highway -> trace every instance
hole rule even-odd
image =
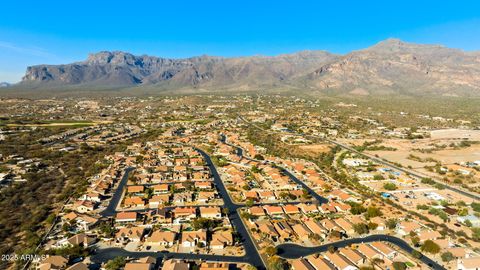
[[[358,151],[350,146],[330,139],[317,136],[291,132],[288,134],[292,134],[305,137],[305,138],[316,139],[325,141],[349,151],[355,153],[368,159],[370,159],[378,163],[394,169],[405,173],[418,178],[424,178],[425,176],[413,170],[408,169],[400,167],[390,162],[380,158]],[[480,200],[480,195],[475,194],[471,192],[465,191],[453,186],[445,184],[437,179],[431,179],[436,183],[441,184],[447,189],[453,191],[470,198],[476,200]],[[244,122],[258,129],[262,130],[266,132],[277,133],[282,133],[264,129],[246,120],[242,116],[238,115],[239,119]]]
[[[292,259],[303,257],[308,255],[327,251],[329,246],[333,246],[338,248],[347,246],[351,244],[355,244],[367,242],[383,241],[391,243],[397,246],[410,254],[414,249],[402,239],[393,236],[385,235],[370,235],[365,237],[348,239],[315,247],[306,247],[294,244],[283,244],[277,246],[278,253],[277,254],[283,258]],[[352,148],[332,140],[327,140],[327,141],[345,149],[374,160],[382,164],[404,172],[409,173],[404,169],[372,156],[367,155]],[[424,255],[420,259],[420,260],[435,270],[440,269],[445,269],[444,267]],[[245,120],[243,117],[239,116],[240,119],[246,123],[253,126],[258,129],[265,130],[260,127]],[[452,190],[462,193],[464,191],[461,191],[454,188]],[[318,138],[315,136],[306,135],[311,137]],[[307,136],[304,134],[297,134],[303,136]],[[421,176],[412,175],[420,178]],[[223,141],[227,140],[223,137]],[[309,189],[314,193],[314,190]]]
[[[416,171],[400,167],[385,160],[366,153],[361,152],[349,146],[333,140],[327,139],[323,139],[328,142],[355,153],[369,159],[373,160],[378,163],[389,167],[405,173],[415,177],[420,178],[428,177],[417,172]],[[480,200],[480,195],[465,191],[450,185],[447,185],[440,181],[436,179],[429,177],[434,181],[439,184],[442,184],[445,188],[475,200]],[[309,135],[305,135],[306,138],[311,137],[318,138],[315,136]]]

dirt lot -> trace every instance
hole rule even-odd
[[[450,129],[446,129],[442,130],[436,130],[431,132],[431,138],[432,140],[445,139],[467,139],[475,141],[480,141],[480,130],[470,130]]]
[[[299,149],[305,151],[307,154],[312,155],[317,155],[323,153],[329,152],[331,148],[331,145],[329,144],[313,144],[311,145],[305,145],[299,146]]]

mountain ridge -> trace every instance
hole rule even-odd
[[[28,67],[26,73],[19,86],[37,88],[60,87],[64,86],[155,87],[159,89],[192,89],[225,89],[222,91],[253,90],[261,88],[280,88],[285,87],[316,94],[328,92],[335,93],[363,95],[397,93],[408,94],[469,95],[480,96],[480,53],[448,48],[444,46],[409,43],[396,39],[387,39],[367,48],[341,55],[319,50],[307,50],[289,54],[282,54],[275,56],[264,56],[224,57],[204,55],[178,59],[144,55],[138,56],[122,51],[102,51],[91,54],[83,61],[62,65],[40,65]]]

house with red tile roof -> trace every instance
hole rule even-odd
[[[211,218],[218,219],[222,217],[222,212],[220,208],[221,207],[212,206],[210,207],[201,207],[199,208],[200,212],[200,216],[203,218]]]
[[[267,205],[263,207],[265,210],[267,214],[272,216],[275,215],[279,215],[284,214],[283,209],[281,206],[271,205]]]
[[[287,214],[299,214],[300,212],[299,208],[298,207],[294,205],[288,204],[289,205],[284,205],[283,207],[283,211]]]
[[[118,223],[131,223],[136,222],[138,215],[138,213],[136,212],[120,212],[116,214],[116,216],[115,221]]]
[[[364,256],[357,251],[352,249],[348,247],[344,247],[346,248],[341,248],[339,249],[339,253],[347,259],[352,262],[356,265],[361,265],[365,263],[366,261]]]
[[[265,210],[261,207],[257,206],[253,206],[248,209],[248,211],[249,213],[255,216],[264,216],[266,215]]]
[[[397,252],[386,244],[382,242],[372,242],[374,243],[370,243],[370,244],[373,248],[377,250],[386,257],[390,259],[393,259],[397,254]]]
[[[167,184],[160,184],[152,186],[153,192],[153,194],[157,195],[160,194],[169,193],[169,185]]]
[[[233,237],[231,232],[229,231],[217,231],[212,234],[212,239],[210,242],[210,248],[215,249],[222,249],[228,246],[233,245]]]
[[[145,187],[142,185],[139,185],[135,186],[128,186],[127,188],[127,192],[130,193],[136,194],[140,195],[144,193]]]
[[[144,244],[144,245],[149,246],[157,246],[170,247],[174,245],[176,237],[176,233],[171,231],[165,231],[155,230],[150,236],[146,237]]]
[[[302,240],[302,241],[310,239],[309,238],[309,236],[312,232],[303,224],[296,224],[292,226],[292,228],[293,232],[297,235],[298,239]]]
[[[304,214],[317,213],[319,212],[318,207],[316,204],[308,204],[302,203],[297,205],[302,211]]]
[[[145,232],[145,228],[141,227],[131,227],[129,228],[120,228],[118,232],[116,232],[115,236],[118,241],[124,243],[129,241],[138,242],[142,239]]]
[[[325,258],[333,265],[338,269],[341,270],[356,270],[358,269],[354,264],[349,261],[344,257],[338,253],[334,253],[326,252],[324,255]]]
[[[138,197],[128,197],[124,199],[124,206],[127,207],[145,207],[145,203],[143,199],[144,198]]]
[[[202,230],[198,230],[200,231],[183,231],[181,237],[181,245],[184,247],[193,247],[197,246],[198,242],[205,246],[207,245],[207,235],[206,231]]]

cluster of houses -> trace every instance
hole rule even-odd
[[[214,186],[211,174],[202,157],[192,147],[180,146],[173,144],[158,145],[152,143],[147,146],[146,153],[141,155],[141,162],[136,170],[133,178],[129,183],[134,182],[126,187],[122,208],[129,208],[142,209],[147,208],[154,209],[160,206],[177,205],[193,205],[216,204],[221,202]]]
[[[407,262],[413,266],[415,265],[409,258],[394,249],[387,244],[382,242],[373,242],[371,243],[365,243],[349,247],[341,248],[332,252],[327,252],[315,255],[311,255],[304,258],[293,260],[290,262],[292,270],[355,270],[375,264],[375,269],[396,269],[393,265],[393,261],[403,262],[403,263]]]

